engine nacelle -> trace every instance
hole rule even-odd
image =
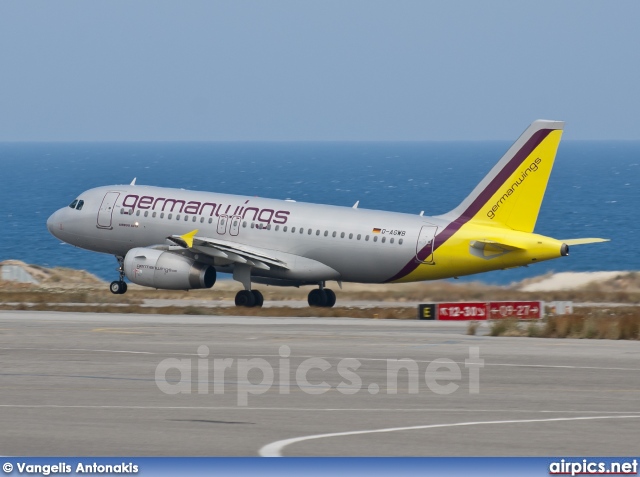
[[[162,289],[183,290],[203,288],[211,288],[216,280],[216,271],[212,266],[198,262],[184,256],[165,251],[148,248],[134,248],[127,253],[124,259],[124,271],[127,278],[132,282],[139,285]]]

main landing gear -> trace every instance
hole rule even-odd
[[[122,294],[126,293],[127,289],[127,284],[124,280],[125,275],[124,272],[124,257],[116,257],[120,266],[116,269],[119,273],[120,278],[116,281],[111,282],[110,287],[110,291],[114,294]]]
[[[235,306],[250,307],[262,307],[264,300],[263,296],[261,292],[257,290],[241,290],[236,294],[235,301]]]
[[[262,293],[256,290],[251,290],[251,267],[245,264],[235,264],[233,271],[233,278],[244,286],[244,290],[239,291],[236,295],[235,300],[235,305],[245,307],[262,307],[264,299]],[[319,288],[311,291],[308,295],[308,304],[313,307],[333,307],[336,302],[336,295],[332,290],[325,288],[325,281],[318,282]]]
[[[256,290],[251,290],[251,267],[237,263],[234,268],[233,275],[233,279],[243,284],[244,290],[239,291],[236,295],[235,300],[235,305],[240,307],[262,307],[264,300],[262,293]]]
[[[325,288],[321,287],[321,288],[312,290],[308,295],[308,302],[309,306],[314,307],[325,307],[330,308],[334,306],[336,302],[336,296],[334,292],[330,289]]]

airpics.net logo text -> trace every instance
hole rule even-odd
[[[469,394],[478,394],[480,390],[480,369],[485,366],[478,347],[470,347],[468,357],[462,364],[447,358],[438,358],[427,362],[408,359],[383,359],[386,374],[384,383],[371,382],[365,385],[359,371],[364,371],[361,360],[356,358],[341,358],[334,365],[327,359],[320,357],[292,357],[290,348],[285,345],[279,347],[275,365],[263,358],[211,358],[209,346],[201,345],[197,351],[198,358],[166,358],[157,365],[155,372],[155,382],[160,391],[168,395],[183,394],[210,394],[218,395],[237,393],[237,406],[248,406],[249,395],[261,395],[272,390],[282,395],[289,395],[293,388],[309,395],[320,395],[333,390],[345,395],[354,395],[365,390],[372,396],[381,392],[391,395],[402,393],[417,394],[426,389],[435,394],[448,395],[458,391],[465,383]]]

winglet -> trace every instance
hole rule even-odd
[[[134,178],[130,184],[132,186],[136,185],[136,181],[137,177],[134,177]]]
[[[186,244],[187,248],[191,248],[193,247],[193,243],[194,237],[198,232],[200,230],[196,229],[192,231],[185,234],[179,237],[184,241],[185,245]]]

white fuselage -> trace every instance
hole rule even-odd
[[[49,230],[58,238],[81,248],[123,257],[132,248],[164,244],[169,236],[181,235],[198,228],[198,235],[258,247],[281,254],[293,269],[299,268],[290,262],[300,257],[316,261],[335,271],[327,276],[304,275],[273,270],[253,270],[252,275],[313,282],[325,279],[367,283],[380,283],[388,280],[416,257],[418,239],[423,226],[435,232],[448,224],[441,219],[405,214],[335,206],[156,187],[127,185],[101,187],[84,192],[77,199],[85,201],[81,211],[67,207],[59,210],[48,221]],[[230,271],[224,263],[216,262],[219,271]]]
[[[174,288],[209,286],[215,271],[229,272],[251,293],[251,282],[290,286],[317,284],[320,292],[310,296],[309,303],[334,303],[335,296],[323,297],[324,282],[330,280],[369,283],[418,281],[445,278],[528,265],[568,255],[570,245],[605,241],[597,238],[571,239],[568,243],[534,233],[534,227],[551,172],[564,124],[557,121],[539,120],[532,123],[469,195],[451,212],[435,217],[213,193],[134,185],[100,187],[84,192],[68,207],[58,210],[49,218],[47,225],[52,234],[64,241],[82,248],[118,256],[122,280],[111,288],[115,294],[124,288],[123,275],[151,286]],[[177,277],[155,277],[163,273]],[[246,292],[239,297],[251,300]]]

